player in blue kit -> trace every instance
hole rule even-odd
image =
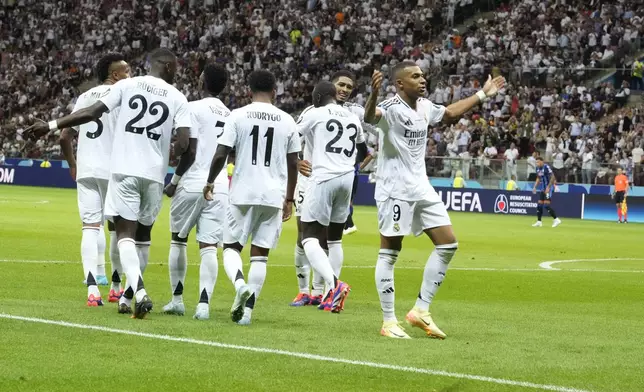
[[[532,192],[536,194],[539,190],[539,199],[537,209],[537,222],[532,225],[534,227],[542,227],[542,217],[544,206],[552,218],[554,219],[552,227],[556,227],[561,224],[561,220],[557,216],[555,211],[550,206],[556,180],[554,173],[548,164],[545,164],[541,157],[536,157],[536,180]]]

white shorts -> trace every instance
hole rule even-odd
[[[182,187],[178,187],[171,201],[170,212],[170,229],[171,233],[182,233],[181,236],[187,237],[191,230],[196,226],[196,237],[197,241],[208,244],[217,244],[223,242],[223,230],[225,222],[228,203],[228,195],[224,193],[215,193],[213,201],[206,201],[203,197],[203,193],[199,192],[188,192]]]
[[[81,221],[86,224],[102,223],[104,220],[104,214],[103,214],[108,185],[108,180],[93,178],[83,178],[77,180],[77,197],[78,205]]]
[[[114,217],[119,216],[126,220],[137,221],[146,226],[151,226],[156,219],[161,208],[163,192],[163,184],[148,179],[118,174],[113,174],[112,178],[109,182],[105,207],[105,216],[112,221]]]
[[[251,244],[261,248],[272,249],[276,247],[282,228],[282,210],[278,208],[273,207],[250,205],[237,205],[229,204],[227,211],[228,226],[224,233],[224,244],[240,243],[243,247],[251,238]]]
[[[409,201],[394,199],[390,198],[384,201],[377,201],[379,231],[384,236],[389,237],[404,236],[412,233],[416,236],[422,234],[424,230],[438,227],[451,225],[451,221],[444,204],[434,190],[433,195],[424,200],[414,201]]]
[[[307,197],[305,202],[301,219],[302,222],[317,222],[324,226],[329,226],[330,223],[339,223],[344,224],[348,218],[354,177],[354,172],[352,171],[341,176],[319,183],[310,180],[307,192]]]
[[[306,194],[306,190],[308,186],[309,182],[309,178],[298,174],[298,180],[295,192],[295,201],[294,199],[295,215],[297,217],[302,217],[302,211]]]

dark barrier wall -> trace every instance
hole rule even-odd
[[[71,177],[68,169],[57,168],[53,167],[49,168],[13,166],[0,166],[0,185],[9,184],[16,185],[50,187],[67,188],[76,188],[76,183]],[[168,174],[166,177],[166,183],[169,182],[172,175]]]
[[[603,196],[599,195],[586,195],[585,198],[583,219],[617,221],[617,207],[610,195]],[[629,222],[637,222],[644,223],[644,198],[638,197],[627,197],[626,201],[627,207],[627,217]]]
[[[536,215],[538,196],[528,192],[509,192],[500,190],[480,189],[470,189],[440,188],[436,187],[436,191],[440,194],[443,201],[450,211],[505,214],[516,215]],[[555,193],[552,200],[553,206],[556,210],[558,215],[563,217],[582,218],[582,194]],[[361,176],[357,194],[354,201],[355,205],[375,205],[374,196],[375,184],[368,183],[366,176]]]
[[[520,215],[536,215],[536,208],[538,196],[528,192],[509,192],[500,190],[482,189],[473,189],[435,188],[450,211]],[[610,195],[586,195],[579,193],[555,193],[552,200],[553,206],[561,217],[616,221],[616,207]],[[0,185],[17,185],[68,188],[75,188],[76,184],[71,178],[68,170],[58,167],[49,168],[12,166],[0,166]],[[368,182],[368,177],[362,174],[359,178],[358,191],[353,202],[357,205],[375,205],[374,195],[375,185]],[[627,198],[629,222],[644,222],[644,198],[638,197]],[[166,184],[171,177],[171,173],[166,176]]]

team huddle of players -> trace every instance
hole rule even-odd
[[[356,84],[351,72],[341,71],[314,86],[311,106],[303,112],[297,122],[288,114],[272,105],[276,88],[275,76],[265,70],[254,71],[248,78],[253,103],[231,112],[217,97],[226,87],[227,75],[223,67],[208,64],[200,77],[201,100],[190,102],[172,85],[177,67],[175,54],[160,48],[149,55],[149,75],[129,78],[129,67],[120,54],[107,55],[96,67],[101,84],[80,96],[72,114],[50,122],[33,125],[26,133],[38,135],[61,129],[61,146],[78,185],[78,202],[83,228],[81,255],[88,292],[87,303],[90,307],[103,305],[98,285],[107,283],[104,268],[100,271],[99,240],[103,220],[109,221],[112,280],[108,301],[119,303],[118,311],[142,319],[154,306],[146,291],[143,277],[148,261],[152,226],[160,210],[164,193],[171,198],[170,221],[172,236],[169,259],[172,299],[162,310],[167,313],[184,315],[183,292],[187,264],[186,249],[189,234],[194,227],[201,254],[199,301],[193,318],[208,319],[210,302],[218,273],[217,246],[223,247],[224,271],[236,289],[230,316],[237,324],[248,325],[264,284],[269,251],[277,245],[283,222],[290,218],[297,193],[298,238],[295,250],[295,263],[300,291],[291,306],[317,305],[322,310],[338,313],[342,311],[351,288],[340,277],[343,262],[342,235],[349,212],[355,176],[354,165],[367,156],[364,132],[378,132],[380,147],[375,195],[381,244],[375,270],[375,281],[383,313],[382,335],[394,338],[410,338],[395,315],[394,269],[405,235],[425,233],[435,245],[426,264],[416,304],[404,317],[409,325],[420,328],[430,337],[445,338],[428,311],[458,245],[444,204],[426,179],[424,158],[428,127],[443,121],[454,121],[484,100],[494,96],[505,84],[504,77],[490,78],[477,94],[446,107],[425,100],[427,85],[421,70],[414,62],[401,62],[392,68],[389,80],[396,86],[397,96],[377,103],[384,76],[377,70],[372,77],[371,94],[364,108],[346,102]],[[170,183],[164,188],[171,146],[180,160]],[[247,276],[243,275],[241,251],[250,240],[250,268]],[[230,184],[223,168],[234,159],[234,168]],[[78,164],[74,158],[71,141],[78,134]],[[311,269],[314,273],[312,292],[308,289]]]

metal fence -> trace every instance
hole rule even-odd
[[[473,180],[478,182],[485,188],[498,188],[504,180],[508,180],[514,175],[517,181],[534,181],[536,177],[534,167],[529,165],[527,159],[519,160],[513,163],[503,159],[491,159],[483,157],[475,157],[471,158],[430,156],[425,159],[426,172],[429,177],[452,179],[459,173],[466,181]],[[583,169],[577,164],[570,165],[549,163],[559,184],[567,183],[588,184],[614,184],[614,179],[620,164],[605,165],[594,162],[591,169]],[[637,186],[644,185],[644,165],[636,164],[623,169],[633,184]]]

